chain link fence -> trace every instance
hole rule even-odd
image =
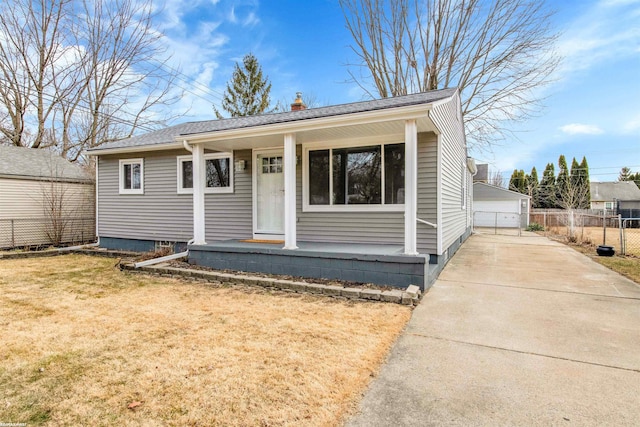
[[[0,219],[0,249],[47,246],[57,244],[65,245],[86,243],[95,241],[95,217],[68,217],[58,218],[54,221],[50,218],[42,217],[32,218]]]
[[[575,243],[597,245],[613,246],[618,254],[633,254],[640,255],[640,229],[631,229],[636,222],[623,219],[620,215],[608,215],[602,211],[594,210],[577,210],[571,211],[555,210],[553,211],[532,211],[530,215],[530,224],[539,224],[544,230],[545,235],[565,238],[569,241]]]
[[[622,219],[621,237],[622,245],[621,253],[625,255],[631,255],[640,257],[640,217],[636,218],[632,218]]]
[[[523,227],[524,229],[527,225],[527,214],[521,214],[509,212],[474,211],[473,216],[474,232],[478,233],[489,234],[514,235],[521,236]]]

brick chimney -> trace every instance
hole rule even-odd
[[[295,101],[291,105],[291,111],[299,111],[304,110],[307,108],[302,99],[302,94],[301,92],[297,92]]]

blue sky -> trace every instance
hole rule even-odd
[[[574,156],[580,161],[583,155],[587,157],[592,180],[614,181],[623,165],[640,172],[640,0],[554,1],[557,12],[553,25],[561,34],[557,47],[564,60],[551,85],[545,88],[545,109],[535,118],[513,127],[516,137],[503,142],[490,152],[471,152],[477,161],[490,163],[492,171],[501,171],[507,181],[514,167],[529,172],[535,165],[540,176],[547,162],[556,162],[560,154],[566,154],[569,164]],[[345,27],[342,12],[336,0],[281,0],[276,2],[209,0],[167,0],[158,4],[157,28],[163,33],[172,58],[168,66],[181,69],[179,86],[185,89],[184,98],[173,108],[187,115],[177,121],[201,120],[214,118],[212,104],[218,104],[235,65],[249,51],[256,55],[272,85],[272,101],[292,102],[296,91],[301,91],[325,105],[364,100],[362,90],[349,80],[347,64],[356,58],[350,49],[351,39]]]

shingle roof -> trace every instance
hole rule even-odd
[[[640,200],[640,190],[634,182],[630,181],[618,181],[614,182],[591,182],[590,185],[591,201],[597,201],[629,200]]]
[[[9,176],[39,178],[55,178],[61,180],[86,181],[91,180],[80,166],[70,162],[56,154],[44,149],[34,149],[30,148],[0,145],[0,176]]]
[[[174,142],[177,137],[181,136],[212,132],[247,128],[305,120],[343,115],[430,103],[451,97],[457,89],[451,88],[389,98],[323,107],[306,109],[301,111],[295,111],[234,118],[183,123],[141,135],[102,145],[87,151],[94,152],[109,149],[156,145]]]
[[[525,194],[523,194],[510,190],[481,182],[475,182],[473,185],[473,197],[474,201],[490,201],[513,200],[530,199],[531,197]]]

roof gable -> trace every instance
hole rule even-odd
[[[390,109],[423,104],[428,104],[449,98],[455,94],[457,89],[451,88],[395,97],[315,108],[296,111],[204,121],[183,123],[137,136],[113,142],[88,150],[90,152],[97,152],[104,150],[160,145],[176,142],[177,137],[223,131],[253,128],[269,125],[290,123],[308,120]]]
[[[591,201],[595,202],[600,201],[627,200],[640,200],[640,188],[632,181],[618,181],[614,182],[591,182],[590,185]]]
[[[480,182],[473,183],[473,200],[478,201],[482,200],[489,201],[512,200],[530,199],[531,196],[503,188]]]
[[[7,146],[0,145],[0,176],[19,177],[41,179],[45,178],[50,179],[82,181],[89,181],[90,179],[81,167],[68,161],[60,156],[45,149],[36,149],[23,147]]]

